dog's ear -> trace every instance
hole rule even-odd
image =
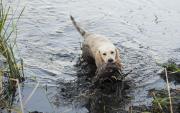
[[[105,61],[103,60],[101,55],[99,50],[98,52],[97,50],[95,57],[95,62],[98,69],[103,63]]]
[[[115,63],[121,71],[122,69],[122,65],[120,57],[119,51],[116,47],[116,51],[115,49],[116,53],[115,59],[116,59]]]

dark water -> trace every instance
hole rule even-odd
[[[24,100],[33,89],[37,81],[41,84],[35,93],[25,107],[25,111],[55,112],[70,113],[80,113],[95,112],[96,109],[103,112],[112,112],[114,109],[105,109],[103,105],[111,106],[108,108],[115,108],[114,112],[127,110],[129,106],[136,105],[151,105],[152,98],[148,97],[148,90],[153,88],[158,89],[162,89],[166,88],[165,82],[159,77],[158,72],[161,71],[161,67],[156,64],[165,62],[169,59],[173,59],[178,63],[180,63],[180,9],[180,0],[174,0],[170,1],[166,0],[100,0],[102,1],[93,0],[20,0],[19,10],[25,6],[26,7],[18,26],[18,36],[17,43],[20,51],[20,55],[24,60],[26,80],[23,90]],[[70,14],[74,16],[75,18],[83,27],[92,32],[102,34],[109,37],[117,46],[122,51],[120,52],[124,66],[124,72],[133,69],[133,72],[127,76],[126,81],[131,81],[130,85],[130,89],[126,90],[126,95],[133,97],[129,102],[120,101],[116,102],[119,97],[118,96],[110,98],[97,93],[89,102],[87,99],[77,101],[77,98],[88,89],[85,84],[82,88],[80,84],[84,85],[85,80],[79,81],[80,83],[77,84],[79,69],[76,65],[81,53],[80,47],[81,37],[74,28],[69,18]],[[178,88],[180,85],[175,85],[172,81],[171,86],[173,88]],[[13,5],[19,2],[9,0]],[[95,103],[100,100],[104,100],[104,103]],[[88,103],[93,103],[92,101],[96,102],[88,107]],[[63,87],[67,90],[62,91]]]

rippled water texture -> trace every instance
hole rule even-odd
[[[34,83],[34,78],[42,84],[42,87],[48,86],[47,92],[44,88],[39,88],[28,104],[27,110],[32,111],[38,110],[43,112],[66,112],[71,113],[73,112],[84,113],[88,112],[88,107],[83,106],[77,107],[75,103],[70,103],[63,99],[61,94],[62,87],[68,86],[68,82],[77,79],[78,68],[74,66],[77,62],[81,53],[80,47],[80,42],[82,42],[82,38],[74,28],[69,18],[70,14],[74,16],[77,21],[86,29],[92,32],[108,36],[117,46],[121,51],[122,62],[123,62],[125,71],[133,69],[133,71],[126,79],[131,81],[133,85],[127,93],[133,97],[131,101],[128,105],[150,105],[152,99],[147,96],[148,90],[154,88],[161,89],[166,87],[165,83],[157,74],[160,69],[156,63],[159,62],[164,62],[171,58],[175,59],[180,64],[180,13],[179,0],[167,1],[169,0],[90,0],[20,0],[20,5],[19,9],[26,7],[18,26],[18,37],[17,42],[21,55],[24,60],[25,68],[25,74],[27,78],[26,83],[27,85],[24,89],[23,94],[26,96],[32,89]],[[174,88],[178,87],[172,81],[171,86]],[[76,87],[72,88],[70,84],[69,88],[76,89]]]

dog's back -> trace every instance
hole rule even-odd
[[[73,24],[79,33],[83,36],[85,40],[84,39],[83,45],[87,46],[86,48],[86,50],[88,46],[90,51],[88,52],[92,53],[91,56],[94,57],[94,53],[96,53],[97,49],[98,48],[99,48],[103,45],[105,45],[107,47],[109,46],[114,47],[114,46],[110,40],[108,38],[101,35],[96,34],[88,32],[78,25],[79,24],[75,21],[74,17],[70,16],[70,18]]]

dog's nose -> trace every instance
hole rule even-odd
[[[113,61],[113,59],[111,58],[107,60],[109,61],[107,62],[112,63]]]

